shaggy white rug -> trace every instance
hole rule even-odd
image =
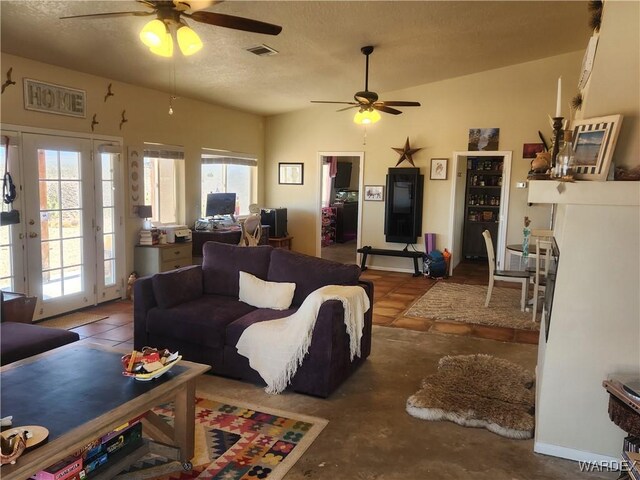
[[[474,355],[446,356],[440,359],[437,373],[426,378],[422,381],[420,390],[408,398],[406,408],[409,414],[420,419],[437,421],[446,420],[468,427],[480,427],[505,437],[517,439],[533,438],[534,422],[535,379],[534,374],[520,366],[506,360],[486,355],[478,354]]]

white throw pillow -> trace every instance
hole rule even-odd
[[[253,275],[246,272],[240,271],[239,284],[239,300],[255,307],[260,308],[266,308],[278,310],[284,310],[290,307],[296,287],[296,283],[280,282],[270,282],[262,280]]]

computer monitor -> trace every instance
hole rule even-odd
[[[229,215],[234,216],[236,205],[236,193],[207,193],[206,211],[205,214],[209,217],[213,217],[217,215]]]

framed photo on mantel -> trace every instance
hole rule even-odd
[[[584,180],[597,180],[602,181],[606,180],[609,170],[623,115],[611,115],[609,116],[578,120],[574,121],[574,127],[572,140],[574,152],[576,178]]]

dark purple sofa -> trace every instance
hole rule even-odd
[[[138,279],[134,285],[134,349],[140,349],[145,346],[161,347],[180,352],[184,359],[210,365],[213,373],[256,383],[264,383],[256,371],[249,366],[248,359],[238,354],[235,346],[245,328],[254,323],[288,316],[294,312],[311,292],[325,285],[361,285],[365,290],[373,306],[373,286],[371,282],[359,280],[360,268],[355,265],[345,265],[269,246],[243,247],[207,241],[203,249],[203,265],[187,267]],[[321,306],[309,351],[288,387],[298,392],[327,398],[368,357],[371,347],[372,306],[365,315],[365,324],[361,345],[361,356],[350,360],[349,339],[344,322],[342,302],[331,300]],[[239,301],[239,271],[248,272],[264,280],[276,282],[294,282],[296,287],[291,308],[283,311],[257,308]]]
[[[36,355],[67,344],[76,341],[80,338],[78,333],[61,329],[41,326],[37,325],[7,321],[0,323],[0,365],[4,365],[18,361],[31,356]]]

